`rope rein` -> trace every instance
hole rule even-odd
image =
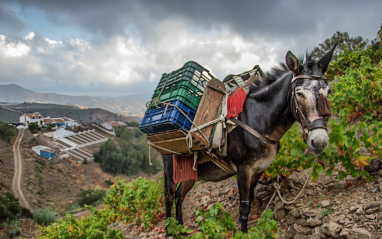
[[[310,178],[314,170],[314,168],[318,160],[318,155],[315,155],[315,159],[312,166],[310,170],[310,172],[301,190],[300,191],[293,200],[289,201],[285,200],[281,195],[280,188],[281,190],[281,186],[279,184],[279,180],[280,176],[278,175],[276,182],[275,181],[273,185],[275,189],[275,190],[265,209],[262,213],[266,210],[267,210],[269,206],[275,197],[276,193],[277,193],[282,202],[286,204],[291,204],[295,202],[301,195],[305,189]],[[256,220],[249,221],[247,224],[256,222],[260,219],[256,219]]]
[[[315,158],[309,174],[301,190],[300,191],[293,200],[289,201],[285,200],[281,195],[280,188],[281,190],[281,187],[279,183],[280,176],[278,175],[276,182],[273,183],[275,190],[275,191],[271,199],[267,205],[266,208],[267,209],[276,194],[277,193],[282,202],[286,204],[291,204],[295,202],[300,196],[303,192],[306,187],[309,180],[314,170],[314,168],[318,160],[318,155],[315,155]]]

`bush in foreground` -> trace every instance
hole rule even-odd
[[[51,211],[47,209],[39,209],[33,212],[33,220],[37,223],[41,225],[47,226],[53,223],[54,221],[54,213]]]

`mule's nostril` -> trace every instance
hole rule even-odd
[[[311,145],[314,147],[315,147],[313,138],[311,141]]]

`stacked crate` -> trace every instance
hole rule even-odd
[[[166,132],[180,129],[186,131],[190,130],[196,111],[197,110],[206,85],[213,77],[208,70],[204,68],[197,63],[189,60],[183,67],[168,74],[164,73],[161,78],[153,95],[147,111],[139,127],[144,132],[152,136]],[[164,103],[169,103],[172,105],[167,105]]]

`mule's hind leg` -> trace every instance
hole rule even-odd
[[[179,223],[179,224],[183,224],[182,211],[182,204],[186,195],[192,188],[195,183],[195,180],[190,180],[188,181],[182,182],[177,189],[175,194],[176,212],[176,218]]]

